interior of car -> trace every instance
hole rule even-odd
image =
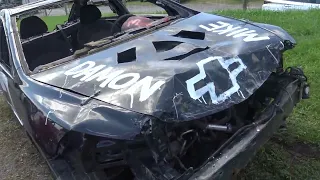
[[[115,35],[120,32],[129,30],[135,28],[147,27],[154,22],[165,18],[165,16],[148,16],[134,15],[129,13],[125,6],[117,4],[116,8],[111,2],[118,2],[114,0],[109,3],[110,8],[119,16],[109,17],[104,17],[97,5],[84,3],[73,3],[67,22],[63,24],[57,24],[55,29],[49,33],[48,26],[42,18],[36,15],[30,15],[24,18],[21,18],[19,33],[25,58],[30,71],[34,71],[39,66],[54,62],[60,59],[72,56],[76,51],[83,48],[89,42],[101,40],[101,39]]]

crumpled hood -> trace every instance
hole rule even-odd
[[[182,20],[174,24],[142,37],[134,39],[99,52],[47,70],[33,75],[32,78],[42,82],[66,89],[88,96],[95,94],[94,98],[128,110],[150,115],[165,121],[180,121],[196,119],[212,114],[244,101],[259,88],[278,65],[281,53],[284,48],[284,40],[294,41],[292,37],[280,28],[275,27],[280,34],[276,36],[275,31],[265,30],[269,26],[265,25],[262,28],[250,23],[214,15],[201,13],[190,18]]]

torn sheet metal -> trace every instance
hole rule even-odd
[[[85,132],[85,133],[104,137],[108,137],[116,139],[131,139],[140,133],[141,127],[147,119],[145,115],[137,113],[93,99],[83,106],[79,106],[80,103],[86,99],[86,97],[65,91],[62,91],[54,89],[42,89],[36,84],[30,84],[30,86],[25,87],[23,90],[28,93],[32,94],[29,98],[36,106],[30,122],[34,128],[39,129],[38,131],[55,131],[52,134],[64,134],[63,132],[71,131]],[[61,137],[49,137],[57,142],[61,139]],[[46,97],[42,95],[46,93]],[[31,85],[34,88],[30,88]]]

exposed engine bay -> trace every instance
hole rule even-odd
[[[259,131],[258,126],[267,122],[274,117],[280,110],[284,114],[279,123],[284,124],[287,117],[290,112],[290,108],[287,113],[286,106],[280,107],[284,96],[288,99],[291,108],[295,105],[297,98],[308,99],[308,84],[302,83],[298,94],[290,94],[286,88],[298,82],[303,82],[307,79],[299,68],[289,68],[285,71],[281,70],[274,72],[264,84],[251,97],[239,104],[217,113],[197,120],[175,123],[170,123],[156,119],[147,119],[143,128],[141,134],[131,141],[121,141],[86,135],[76,143],[73,141],[68,141],[71,137],[65,138],[61,145],[62,151],[60,151],[67,159],[82,159],[78,163],[89,173],[97,173],[110,179],[184,179],[200,169],[208,162],[221,155],[221,151],[236,137],[242,136],[243,130],[248,129]],[[292,97],[296,95],[301,97]]]

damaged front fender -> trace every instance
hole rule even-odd
[[[296,40],[286,31],[280,27],[278,26],[268,24],[258,23],[253,23],[253,24],[270,31],[282,39],[283,39],[284,46],[284,50],[291,49],[297,44]]]
[[[57,123],[67,130],[72,131],[76,131],[88,134],[99,136],[112,138],[117,139],[119,138],[124,139],[131,139],[136,135],[140,133],[140,129],[142,120],[141,120],[144,116],[141,114],[130,111],[93,99],[85,105],[82,106],[77,103],[80,99],[70,99],[65,97],[61,99],[57,96],[50,98],[42,97],[35,95],[37,101],[38,107],[43,108],[42,112],[46,115],[46,121],[52,121]],[[70,94],[68,91],[68,97]],[[69,113],[64,113],[67,111]]]
[[[140,133],[143,123],[150,118],[144,115],[115,106],[95,99],[90,99],[85,105],[79,105],[84,101],[88,100],[88,98],[72,92],[49,86],[46,88],[39,88],[47,85],[33,81],[30,81],[28,85],[21,88],[26,93],[25,103],[28,108],[29,119],[28,124],[30,124],[27,129],[28,133],[36,140],[49,155],[55,155],[60,141],[68,132],[73,131],[96,136],[115,139],[128,140],[133,139]]]

